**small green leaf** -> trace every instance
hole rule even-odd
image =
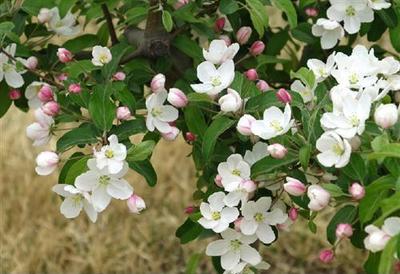
[[[256,179],[258,176],[266,174],[277,170],[281,167],[286,167],[289,165],[298,161],[298,158],[296,154],[290,151],[289,152],[283,159],[275,159],[271,157],[268,156],[260,160],[254,164],[251,168],[251,174],[253,179]]]
[[[297,25],[297,15],[296,10],[291,0],[274,0],[273,2],[276,7],[283,11],[286,15],[288,19],[289,24],[291,28],[295,28]]]
[[[112,47],[111,49],[112,59],[110,62],[103,66],[102,70],[102,74],[105,79],[110,79],[112,75],[116,72],[119,65],[119,63],[124,54],[130,49],[131,49],[131,46],[125,43],[118,43],[118,44]]]
[[[309,87],[314,87],[315,83],[315,77],[314,73],[310,70],[304,67],[301,67],[297,72],[291,71],[290,75],[292,79],[295,78],[299,79],[305,84]]]
[[[227,15],[236,12],[239,8],[239,6],[235,0],[221,0],[219,4],[219,9],[222,13]]]
[[[357,215],[357,209],[355,206],[351,205],[347,205],[338,210],[337,212],[328,224],[326,232],[328,241],[333,245],[335,243],[336,239],[336,231],[337,225],[341,223],[345,223],[352,224]],[[324,186],[325,189],[325,183],[323,186]]]
[[[116,108],[114,103],[110,99],[111,89],[109,85],[103,86],[99,86],[101,85],[95,87],[89,103],[89,112],[92,119],[97,128],[103,131],[107,131],[111,129],[114,119],[116,115]]]
[[[302,166],[303,170],[307,170],[311,154],[311,146],[309,145],[304,145],[304,146],[300,148],[299,153],[299,160]]]
[[[186,266],[186,272],[184,273],[191,274],[196,274],[197,272],[198,267],[201,259],[203,255],[200,253],[194,253],[190,258]]]
[[[181,244],[185,244],[197,238],[204,230],[204,228],[197,222],[191,220],[191,218],[187,218],[187,220],[178,228],[176,232],[176,236],[180,239]]]
[[[109,133],[109,135],[113,134],[117,135],[119,140],[127,139],[128,138],[133,135],[146,132],[147,130],[144,119],[140,118],[136,118],[136,119],[123,122],[122,124],[117,126],[113,126],[113,127]]]
[[[263,111],[268,108],[272,106],[277,105],[278,102],[274,91],[268,91],[256,96],[252,97],[247,101],[245,106],[246,112],[254,112]]]
[[[4,116],[8,110],[12,103],[12,100],[9,98],[7,85],[6,85],[5,81],[1,81],[3,82],[0,82],[0,118]]]
[[[304,23],[300,23],[297,27],[291,30],[291,34],[292,34],[294,38],[302,42],[304,42],[308,44],[313,44],[318,42],[318,38],[313,35],[311,30],[312,26],[308,23]]]
[[[83,50],[87,48],[90,48],[94,46],[99,44],[99,41],[97,35],[91,34],[87,34],[71,39],[64,43],[62,46],[63,47],[69,50],[74,53],[76,53]]]
[[[383,145],[380,147],[380,151],[371,153],[367,156],[369,160],[376,159],[384,157],[387,157],[400,158],[400,144],[398,143],[393,143],[389,144]]]
[[[143,160],[145,161],[135,162],[128,162],[130,168],[134,170],[140,174],[145,178],[148,185],[152,187],[156,185],[157,181],[157,175],[150,161],[148,160]]]
[[[349,164],[345,166],[342,170],[347,176],[355,180],[357,180],[361,182],[364,182],[366,176],[367,170],[364,161],[360,155],[355,153],[353,153],[350,160]]]
[[[388,274],[392,273],[392,270],[394,265],[396,252],[398,243],[400,243],[400,233],[396,236],[392,237],[386,245],[381,255],[379,265],[379,274]]]
[[[75,152],[75,153],[71,155],[67,161],[66,161],[61,170],[58,179],[58,183],[60,184],[64,184],[66,180],[67,174],[72,165],[76,162],[86,156],[83,153],[79,152]]]
[[[325,183],[327,184],[322,184],[322,187],[330,193],[332,197],[340,197],[345,195],[345,194],[341,188],[338,185],[330,183]]]
[[[162,12],[162,21],[163,25],[167,32],[170,32],[172,30],[173,26],[173,22],[171,14],[168,11],[164,10]]]
[[[259,37],[263,37],[265,30],[265,28],[268,27],[269,22],[268,15],[265,8],[263,3],[261,1],[257,0],[246,0],[246,3],[249,8],[250,16],[252,22],[254,27],[259,35]]]
[[[195,134],[201,138],[202,138],[205,133],[207,129],[207,125],[205,121],[204,115],[200,108],[198,106],[194,105],[190,105],[185,108],[184,113],[184,118],[187,126],[189,130],[190,131]]]
[[[129,162],[137,161],[141,161],[145,160],[151,155],[156,144],[153,140],[149,140],[147,141],[143,141],[136,145],[132,145],[129,149],[128,151],[126,160]]]
[[[76,145],[80,145],[93,144],[97,142],[98,142],[97,136],[97,132],[91,125],[85,124],[84,125],[78,128],[73,129],[70,131],[66,133],[59,139],[58,139],[56,147],[58,152],[62,152]]]
[[[76,177],[77,177],[82,174],[88,170],[87,163],[87,162],[90,157],[91,156],[85,156],[80,159],[72,164],[66,173],[65,180],[65,181],[61,183],[69,184],[73,185],[75,181]]]

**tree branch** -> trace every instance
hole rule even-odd
[[[106,19],[107,25],[111,39],[112,45],[114,45],[118,43],[119,42],[117,37],[116,34],[114,26],[112,21],[112,17],[110,13],[106,4],[103,4],[101,5],[103,13]]]

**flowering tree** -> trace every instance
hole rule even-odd
[[[0,116],[4,115],[12,103],[21,110],[34,112],[35,122],[27,127],[26,133],[35,146],[44,146],[57,137],[56,147],[38,154],[36,172],[41,176],[49,175],[59,168],[58,182],[52,190],[62,197],[60,211],[67,218],[76,218],[83,209],[93,223],[114,198],[126,201],[130,212],[138,213],[145,209],[145,202],[124,178],[129,169],[141,174],[152,188],[157,184],[157,174],[150,161],[153,149],[161,137],[171,142],[182,132],[187,142],[192,145],[192,156],[198,175],[197,187],[193,194],[195,205],[187,208],[189,216],[176,233],[182,244],[201,238],[214,237],[204,252],[211,257],[216,270],[221,273],[253,273],[270,267],[258,251],[259,245],[270,245],[299,218],[305,219],[311,232],[318,232],[314,221],[320,211],[330,207],[336,212],[325,230],[329,246],[320,253],[320,260],[327,263],[334,259],[335,250],[348,238],[356,248],[367,249],[370,253],[364,266],[366,273],[389,273],[400,254],[400,124],[399,120],[400,82],[400,2],[380,0],[317,0],[158,1],[110,1],[31,0],[27,1],[5,1],[0,6],[0,81]],[[271,26],[267,14],[281,14],[283,24]],[[358,43],[360,37],[367,37],[370,47]],[[388,35],[391,43],[376,43]],[[96,34],[87,30],[95,27]]]

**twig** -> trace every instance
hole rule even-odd
[[[103,13],[106,19],[107,23],[107,25],[111,39],[112,45],[114,45],[118,43],[119,42],[117,37],[116,34],[115,29],[113,24],[111,15],[106,4],[102,4],[101,6],[103,11]]]

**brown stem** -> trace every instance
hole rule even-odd
[[[116,34],[114,26],[112,21],[112,17],[106,4],[102,4],[101,6],[107,23],[107,25],[111,39],[112,45],[114,45],[118,43],[119,42],[117,37]]]

